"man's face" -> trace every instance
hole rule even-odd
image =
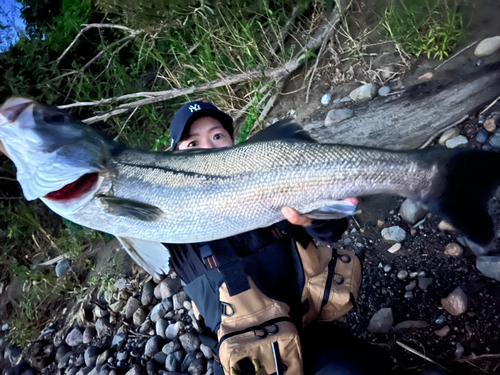
[[[194,121],[190,127],[188,136],[178,143],[178,150],[193,149],[207,149],[229,147],[233,146],[233,141],[229,133],[223,126],[220,121],[211,117],[203,117]]]

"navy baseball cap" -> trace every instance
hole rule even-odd
[[[170,126],[170,132],[172,141],[171,145],[172,149],[175,149],[176,145],[186,136],[190,126],[194,121],[202,117],[211,117],[218,120],[233,138],[233,120],[231,116],[220,110],[214,105],[210,103],[201,101],[195,101],[183,105],[174,116]]]

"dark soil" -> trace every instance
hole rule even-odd
[[[459,233],[450,231],[439,231],[438,224],[442,218],[428,213],[424,223],[414,228],[402,220],[398,213],[403,198],[390,196],[374,196],[362,198],[359,205],[363,212],[350,220],[349,234],[336,245],[355,251],[363,262],[363,279],[357,306],[341,320],[340,324],[360,338],[379,346],[388,351],[394,361],[394,369],[397,374],[419,373],[431,363],[397,345],[398,340],[437,362],[455,374],[500,374],[500,343],[498,336],[500,321],[500,291],[498,282],[481,274],[475,266],[476,255],[464,245],[464,253],[456,258],[444,254],[445,246],[450,242],[463,243]],[[398,333],[372,334],[367,329],[371,317],[382,307],[391,307],[395,324],[409,320],[422,320],[428,323],[427,328],[406,330]],[[441,305],[441,299],[446,297],[452,290],[460,286],[465,291],[468,301],[467,313],[457,317],[446,312]],[[425,277],[434,278],[432,283],[425,291],[417,287],[412,290],[413,298],[405,298],[406,286],[416,279],[407,278],[401,281],[396,275],[401,269],[410,272],[425,272]],[[382,238],[380,230],[395,225],[400,226],[408,232],[400,250],[393,254],[386,251],[393,245]],[[472,120],[461,126],[462,134],[469,134],[471,148],[482,147],[474,139],[475,135],[482,127]],[[500,229],[500,206],[497,195],[490,201],[490,212]],[[452,329],[444,338],[433,333],[446,325]],[[463,355],[456,355],[457,344],[464,347]],[[435,321],[442,314],[447,320],[440,325]],[[386,265],[391,267],[390,272],[383,272]],[[378,220],[383,220],[383,226],[378,225]],[[497,239],[496,250],[500,249]]]

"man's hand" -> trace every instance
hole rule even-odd
[[[284,216],[291,224],[296,225],[300,225],[306,227],[312,225],[313,219],[305,216],[300,215],[298,211],[290,207],[284,206],[281,211]],[[354,205],[358,204],[358,198],[345,198],[343,200],[353,204]]]

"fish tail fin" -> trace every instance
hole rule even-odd
[[[450,153],[441,153],[440,161],[441,179],[438,187],[439,191],[434,197],[433,202],[428,203],[429,208],[434,209],[448,219],[450,223],[460,230],[471,240],[480,245],[485,246],[494,239],[494,223],[488,212],[488,202],[495,190],[500,184],[500,153],[488,151],[470,150],[460,150]]]
[[[163,275],[167,275],[170,270],[170,254],[167,248],[162,243],[158,242],[128,237],[116,237],[130,256],[137,264],[143,268],[154,277],[158,279]]]

